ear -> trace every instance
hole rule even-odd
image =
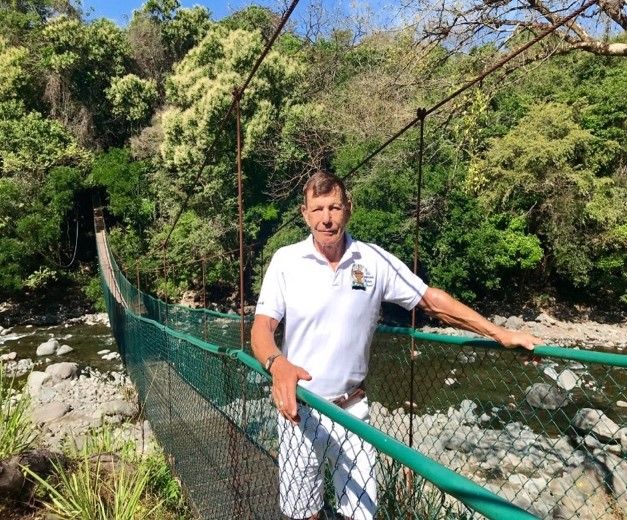
[[[302,204],[300,210],[301,210],[301,214],[307,226],[310,227],[309,219],[308,218],[307,208],[305,204]]]

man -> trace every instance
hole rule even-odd
[[[372,519],[376,508],[376,480],[373,467],[376,456],[372,447],[310,408],[297,403],[295,393],[297,383],[334,402],[362,420],[368,420],[368,407],[363,385],[367,372],[370,343],[377,324],[381,301],[394,302],[409,310],[416,306],[447,323],[493,338],[507,348],[522,347],[530,350],[541,341],[531,335],[498,327],[442,290],[427,286],[398,259],[375,245],[355,241],[345,230],[351,214],[352,204],[341,179],[331,173],[317,172],[306,182],[301,213],[312,233],[306,240],[280,249],[273,257],[264,278],[252,330],[252,347],[256,357],[272,375],[272,397],[279,412],[279,434],[280,506],[285,516],[297,519],[316,519],[323,504],[322,492],[325,460],[329,461],[340,510],[345,518]],[[282,318],[286,321],[282,349],[277,348],[274,336],[277,327]]]

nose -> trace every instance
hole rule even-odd
[[[326,208],[323,211],[323,223],[326,224],[331,224],[331,213],[330,209]]]

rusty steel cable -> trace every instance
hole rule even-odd
[[[233,94],[236,105],[236,113],[237,171],[238,205],[238,221],[239,243],[239,285],[240,307],[240,347],[244,349],[244,338],[245,334],[244,329],[244,241],[243,234],[244,230],[243,225],[243,191],[242,168],[242,160],[241,153],[242,149],[241,134],[241,104],[240,91],[236,90]]]
[[[419,109],[416,114],[419,119],[419,134],[417,174],[417,190],[415,214],[415,232],[414,243],[413,266],[413,274],[418,275],[419,257],[420,233],[421,201],[424,148],[424,129],[426,116],[427,114],[426,109]],[[413,431],[414,409],[414,379],[415,371],[416,341],[414,337],[411,338],[410,362],[410,394],[409,398],[410,408],[409,417],[410,423],[408,445],[413,448]],[[416,330],[416,306],[411,310],[411,328]]]

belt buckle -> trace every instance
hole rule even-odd
[[[362,399],[365,397],[365,391],[361,385],[350,394],[346,393],[331,402],[334,404],[343,409],[347,408],[352,403]]]

